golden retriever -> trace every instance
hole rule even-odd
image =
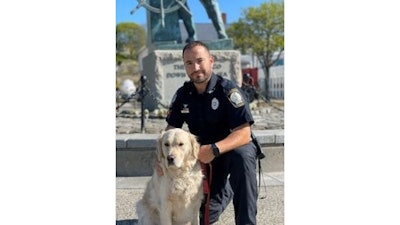
[[[157,159],[163,171],[163,176],[158,176],[155,170],[150,180],[147,184],[145,192],[142,198],[137,205],[138,220],[140,225],[199,225],[199,211],[203,195],[203,191],[202,186],[203,176],[200,163],[197,159],[199,148],[199,143],[194,135],[179,128],[174,128],[161,133],[157,141]]]

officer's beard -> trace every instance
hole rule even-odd
[[[204,70],[199,70],[201,71],[196,71],[191,74],[190,79],[193,83],[199,84],[206,83],[210,80],[211,76],[211,73],[208,73]]]

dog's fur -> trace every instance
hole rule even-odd
[[[199,225],[199,211],[203,195],[202,185],[203,175],[201,169],[200,163],[197,159],[199,149],[199,145],[195,136],[179,128],[174,128],[161,133],[158,139],[157,150],[157,159],[163,171],[163,176],[158,176],[155,170],[151,179],[148,183],[144,195],[137,205],[137,212],[140,225],[186,225]]]

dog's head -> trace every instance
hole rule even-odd
[[[175,128],[162,132],[158,139],[157,154],[157,159],[161,164],[167,168],[177,168],[192,167],[196,163],[200,145],[197,141],[196,137],[192,134],[179,128]]]

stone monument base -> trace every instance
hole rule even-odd
[[[168,49],[170,50],[163,49],[151,50],[147,49],[148,54],[142,60],[142,70],[141,75],[146,76],[147,80],[146,87],[148,87],[150,91],[144,98],[144,102],[145,108],[151,111],[162,108],[169,105],[177,89],[182,86],[184,82],[189,80],[186,74],[182,59],[182,50],[183,46],[178,50]],[[241,87],[242,80],[240,52],[235,50],[222,50],[210,50],[214,58],[214,73],[218,74],[226,78],[234,81]]]

